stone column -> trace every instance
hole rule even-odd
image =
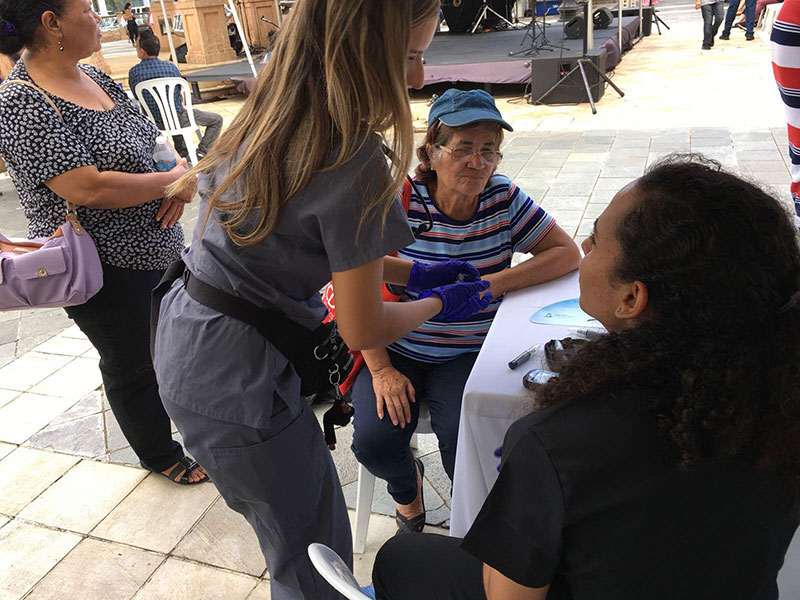
[[[252,46],[267,47],[269,42],[268,33],[276,29],[273,26],[261,20],[261,15],[277,23],[278,23],[276,4],[276,0],[234,0],[248,43]]]
[[[226,21],[223,8],[224,0],[179,0],[175,5],[175,12],[180,12],[183,17],[183,23],[187,48],[187,62],[193,64],[208,64],[235,60],[236,56],[229,42]]]

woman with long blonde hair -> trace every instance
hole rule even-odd
[[[195,301],[183,282],[199,281],[227,295],[279,313],[310,330],[318,327],[325,312],[318,291],[331,277],[335,288],[338,328],[351,349],[377,347],[397,339],[432,317],[451,321],[488,306],[487,281],[452,283],[457,275],[477,275],[468,265],[427,266],[384,257],[414,241],[396,194],[411,161],[413,141],[407,86],[423,86],[422,54],[434,36],[439,0],[299,0],[255,88],[235,121],[196,168],[175,185],[179,189],[198,176],[203,203],[193,245],[183,256],[189,275],[175,281],[161,302],[155,346],[155,366],[164,403],[189,448],[204,465],[230,507],[244,515],[255,530],[266,557],[273,600],[338,597],[315,572],[305,552],[309,542],[324,542],[352,563],[349,521],[338,478],[317,422],[301,392],[301,381],[292,364],[258,329]],[[383,280],[423,290],[420,301],[384,305],[380,290]],[[391,140],[390,166],[381,148],[383,138]]]

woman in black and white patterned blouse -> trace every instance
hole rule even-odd
[[[140,114],[116,83],[98,69],[78,62],[100,49],[99,17],[88,0],[0,0],[0,52],[7,55],[25,50],[8,78],[33,82],[49,96],[62,113],[63,122],[40,92],[20,83],[0,89],[0,152],[16,187],[29,225],[29,237],[50,236],[64,221],[65,199],[77,205],[79,218],[95,242],[103,266],[104,288],[86,304],[65,309],[98,350],[107,398],[125,436],[145,468],[163,473],[179,483],[197,483],[208,480],[203,469],[186,457],[180,444],[172,439],[169,419],[163,408],[149,352],[149,296],[169,263],[178,257],[183,247],[183,234],[178,221],[194,190],[166,199],[163,190],[186,172],[186,163],[176,155],[178,165],[167,173],[155,172],[153,153],[158,130]]]

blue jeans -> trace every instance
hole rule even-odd
[[[387,413],[382,421],[378,418],[371,374],[367,368],[362,369],[353,386],[352,400],[355,407],[354,426],[352,449],[357,459],[370,473],[387,482],[389,492],[397,504],[411,504],[417,495],[417,476],[414,457],[409,444],[419,416],[419,402],[424,401],[429,403],[432,428],[437,435],[443,466],[452,482],[461,405],[464,387],[477,357],[477,353],[469,353],[443,363],[429,363],[412,360],[389,350],[392,365],[410,380],[415,389],[416,402],[410,404],[411,414],[411,423],[402,428],[393,425]]]
[[[700,6],[703,19],[703,34],[704,32],[703,43],[704,46],[712,46],[714,43],[714,39],[723,21],[724,8],[722,2],[719,1],[712,4]]]
[[[745,0],[745,6],[746,36],[751,37],[754,35],[756,0]],[[730,0],[725,19],[725,24],[723,30],[722,35],[729,36],[737,10],[739,6],[740,0]]]

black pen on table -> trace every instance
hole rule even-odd
[[[531,356],[535,353],[539,346],[539,344],[535,344],[527,350],[522,353],[512,360],[508,364],[509,369],[513,370],[515,369],[529,360]]]

